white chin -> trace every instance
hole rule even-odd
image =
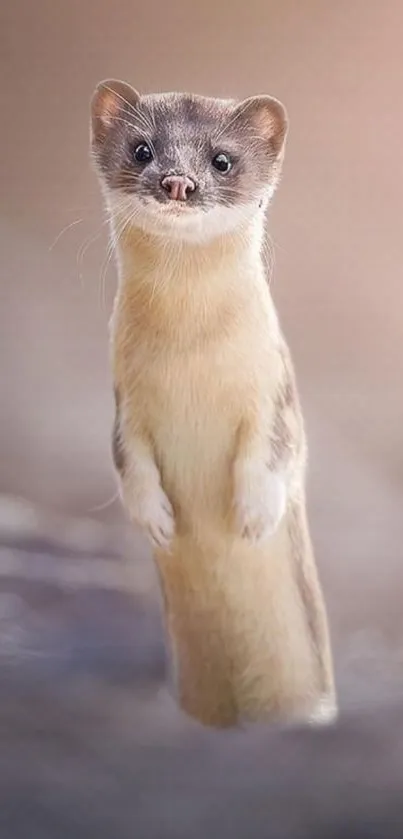
[[[172,206],[166,204],[158,205],[156,201],[151,204],[142,202],[136,214],[136,223],[147,233],[178,241],[193,243],[201,243],[232,232],[248,220],[256,211],[256,205],[228,207],[219,205],[205,211],[184,205]]]

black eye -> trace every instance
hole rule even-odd
[[[232,166],[232,161],[228,154],[224,153],[225,152],[220,152],[213,157],[212,161],[212,165],[220,172],[225,174],[229,172]]]
[[[140,143],[134,150],[134,157],[137,162],[142,163],[147,163],[152,160],[153,155],[151,150],[147,143]]]

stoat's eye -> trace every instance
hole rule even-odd
[[[221,152],[214,156],[212,160],[212,164],[217,170],[223,174],[228,173],[232,167],[232,162],[230,157],[227,153]]]
[[[153,156],[151,149],[149,145],[145,143],[141,143],[136,146],[133,153],[135,161],[139,163],[146,164],[152,160]]]

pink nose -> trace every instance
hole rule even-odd
[[[169,195],[170,199],[174,200],[185,201],[187,200],[189,194],[195,191],[196,187],[196,182],[189,177],[181,175],[167,175],[161,181],[161,186]]]

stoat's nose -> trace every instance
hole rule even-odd
[[[161,183],[162,188],[169,194],[170,199],[174,200],[185,201],[187,200],[189,194],[196,190],[196,184],[194,180],[187,176],[181,175],[168,175],[162,178]]]

